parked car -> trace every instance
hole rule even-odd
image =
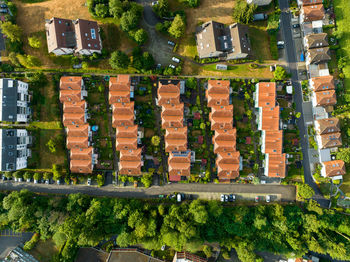
[[[171,64],[170,63],[169,67],[175,69],[177,67],[175,66]]]
[[[229,200],[229,196],[228,195],[224,195],[225,197],[225,202],[228,202]]]
[[[159,3],[159,1],[154,1],[150,4],[153,6],[160,4]]]
[[[45,184],[50,184],[50,181],[49,180],[45,180]]]
[[[224,202],[225,201],[225,197],[222,193],[220,198],[221,202]]]
[[[88,178],[87,181],[87,185],[89,185],[90,187],[91,183],[91,178]]]
[[[236,196],[234,194],[230,194],[229,197],[229,201],[232,202],[236,200]]]
[[[266,20],[268,17],[268,15],[264,13],[257,13],[259,14],[254,14],[253,17],[253,21],[259,21]]]
[[[174,46],[175,46],[175,43],[169,40],[168,43],[169,45]]]
[[[257,195],[255,198],[255,202],[258,202],[259,201],[259,197]]]
[[[177,63],[181,62],[179,61],[181,60],[175,57],[172,57],[172,61],[176,62]]]
[[[34,184],[38,184],[38,180],[35,180],[34,178]]]
[[[300,28],[300,24],[293,24],[292,27],[295,28]]]
[[[285,42],[283,41],[278,41],[277,44],[278,49],[283,49],[285,44]]]
[[[8,13],[8,9],[6,9],[2,8],[1,10],[0,8],[0,13]]]
[[[0,8],[8,8],[7,4],[0,4]]]
[[[266,202],[269,203],[271,199],[269,194],[268,196],[267,194],[266,198]]]
[[[161,64],[157,64],[156,69],[160,69],[161,68]]]

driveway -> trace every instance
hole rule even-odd
[[[24,189],[34,192],[40,193],[63,194],[81,193],[93,196],[124,197],[122,198],[152,198],[156,197],[160,194],[169,194],[176,192],[195,194],[210,193],[245,194],[268,195],[280,195],[281,201],[295,201],[296,197],[296,190],[295,186],[279,185],[266,185],[238,184],[216,184],[212,183],[204,184],[168,184],[164,186],[153,186],[149,188],[116,187],[111,185],[100,187],[102,188],[80,185],[75,186],[71,185],[61,185],[51,184],[51,185],[27,183],[26,182],[20,183],[6,181],[0,183],[0,191],[18,191]]]
[[[312,176],[310,168],[310,163],[308,151],[309,146],[307,134],[307,128],[304,118],[302,104],[303,106],[302,92],[301,85],[298,77],[296,48],[293,39],[291,27],[291,14],[289,11],[289,0],[279,0],[279,5],[282,12],[281,15],[281,29],[283,33],[284,40],[286,49],[288,67],[292,77],[292,83],[294,87],[294,100],[296,104],[296,111],[302,113],[297,123],[300,132],[300,136],[302,148],[304,173],[305,182],[313,188],[315,192],[315,196],[313,197],[321,206],[325,207],[329,207],[329,200],[325,199],[321,193]]]
[[[0,232],[0,259],[3,259],[7,256],[10,251],[20,244],[24,243],[29,240],[30,240],[33,234],[34,233],[16,233],[11,230],[7,229]]]

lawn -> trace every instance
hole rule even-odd
[[[28,252],[28,253],[32,255],[41,262],[48,262],[52,261],[52,257],[56,254],[58,254],[58,250],[52,240],[48,240],[44,241],[40,240],[33,249]]]
[[[348,172],[347,174],[343,176],[343,183],[340,188],[349,198],[350,196],[350,180],[349,167],[347,167]]]
[[[264,22],[256,22],[252,24],[249,28],[249,39],[250,39],[254,57],[258,60],[262,61],[267,60],[272,60],[272,55],[271,57],[269,38],[268,34],[266,30],[266,21],[262,21]]]
[[[181,39],[179,47],[177,51],[177,53],[183,56],[189,57],[189,58],[193,59],[198,55],[196,43],[194,35],[192,34],[193,35],[188,35]]]
[[[340,41],[341,50],[340,51],[341,55],[349,57],[350,55],[350,2],[347,0],[335,0],[333,1],[334,5],[334,8],[336,16],[336,18],[337,30],[342,31],[343,35]],[[345,75],[345,85],[346,89],[350,89],[350,63],[348,63],[344,69],[343,70],[343,71]]]
[[[56,165],[64,166],[67,161],[66,158],[66,154],[63,129],[59,130],[45,129],[40,129],[31,131],[33,137],[32,156],[33,157],[29,158],[28,168],[33,169],[51,169],[53,164],[58,164]],[[47,145],[50,139],[55,141],[56,148],[56,152],[51,153]]]
[[[237,98],[238,97],[233,97],[232,102],[234,109],[234,115],[238,115],[237,114],[242,117],[244,115],[245,111],[244,105],[244,101]]]
[[[199,73],[200,75],[209,76],[226,76],[244,78],[264,78],[266,79],[273,78],[273,74],[270,71],[268,66],[263,66],[253,69],[249,67],[249,64],[243,64],[233,65],[229,66],[227,71],[220,70],[216,70],[216,64],[212,64],[208,65],[204,65],[204,66],[199,68]]]

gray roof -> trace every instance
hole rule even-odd
[[[331,60],[330,51],[329,47],[322,47],[324,48],[319,48],[309,49],[308,51],[310,58],[310,64],[317,64],[329,62]]]
[[[18,82],[19,81],[5,78],[3,79],[2,80],[2,84],[0,87],[0,115],[0,121],[4,121],[15,122],[17,121],[17,96],[18,88],[17,90]],[[12,87],[8,84],[12,81]]]
[[[0,129],[0,136],[1,140],[0,142],[1,146],[0,157],[1,164],[0,166],[1,170],[0,171],[5,171],[16,170],[17,148],[17,129]],[[13,168],[8,168],[10,167],[6,165],[8,164],[13,165]]]
[[[317,34],[311,34],[307,36],[306,37],[307,41],[309,45],[309,48],[313,48],[326,47],[328,46],[328,38],[326,33],[321,33]]]

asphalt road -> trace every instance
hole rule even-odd
[[[13,249],[20,244],[22,244],[31,239],[33,233],[25,232],[27,233],[16,233],[9,229],[5,229],[7,230],[0,231],[0,259],[4,259],[12,249]]]
[[[54,184],[50,185],[29,183],[24,182],[18,183],[5,181],[0,183],[0,191],[18,191],[23,189],[27,189],[33,192],[40,193],[63,194],[81,193],[93,196],[124,197],[122,198],[151,198],[156,197],[161,194],[170,194],[175,192],[195,194],[198,193],[234,193],[248,193],[257,195],[262,194],[281,195],[281,201],[295,201],[296,197],[296,190],[295,186],[277,185],[228,184],[216,184],[212,183],[206,184],[168,184],[164,186],[153,186],[149,188],[115,187],[111,185],[102,187],[101,188],[81,185],[76,186],[70,185],[58,185]]]
[[[289,69],[291,76],[292,82],[294,89],[294,101],[296,104],[296,108],[297,112],[303,112],[302,107],[303,102],[301,85],[298,78],[297,63],[297,58],[296,51],[292,35],[291,24],[291,14],[289,11],[289,0],[279,0],[280,9],[282,10],[281,17],[281,28],[283,35],[285,44],[286,54],[286,58]],[[310,168],[310,164],[308,152],[309,145],[307,135],[307,128],[304,121],[304,116],[302,114],[297,123],[299,129],[303,155],[303,162],[305,183],[311,186],[315,191],[315,195],[313,198],[323,207],[329,207],[329,200],[325,199],[320,191],[320,190],[313,179]]]

